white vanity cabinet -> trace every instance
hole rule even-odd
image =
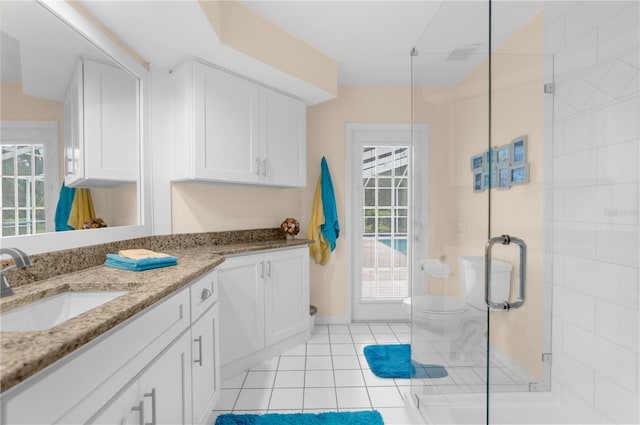
[[[174,103],[174,159],[172,179],[178,181],[195,180],[267,185],[285,187],[304,187],[306,183],[306,106],[302,101],[259,85],[254,82],[194,60],[188,60],[172,71]]]
[[[218,271],[215,270],[191,285],[191,312],[192,324],[190,332],[191,338],[191,356],[190,360],[192,375],[192,401],[193,423],[202,424],[211,424],[211,416],[219,394],[220,380],[219,330],[218,321],[219,314],[218,297]]]
[[[30,378],[2,393],[0,424],[7,424],[130,424],[181,424],[204,423],[208,421],[217,398],[220,380],[219,367],[217,270],[213,270],[203,275],[185,287],[148,308]]]
[[[106,187],[139,180],[139,100],[138,79],[121,68],[87,58],[82,58],[78,61],[68,88],[64,107],[65,123],[64,128],[65,184],[70,187]]]
[[[308,247],[302,246],[295,248],[244,255],[228,258],[219,270],[221,372],[222,378],[226,379],[247,368],[254,366],[279,352],[308,339],[310,331],[309,308],[309,272]]]
[[[185,425],[192,423],[190,414],[189,395],[189,389],[187,385],[191,371],[191,367],[188,361],[190,357],[190,341],[189,334],[185,333],[165,351],[132,383],[123,389],[104,409],[91,423],[108,425],[119,424],[130,424],[134,425],[150,423],[157,424],[176,425],[180,424]]]

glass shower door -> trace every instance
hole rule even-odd
[[[428,223],[417,217],[414,224],[428,228],[428,255],[421,263],[422,277],[414,281],[412,289],[412,359],[417,372],[411,382],[412,399],[429,423],[493,423],[492,417],[498,417],[505,400],[512,399],[515,393],[539,391],[548,388],[551,373],[547,361],[550,357],[550,296],[543,285],[544,221],[543,201],[545,93],[544,23],[539,12],[542,3],[516,2],[450,2],[444,1],[412,52],[412,124],[427,126],[429,132],[428,163],[415,166],[427,168]],[[484,258],[487,241],[505,234],[527,245],[525,270],[518,245],[499,243],[506,239],[494,239],[489,258]],[[491,271],[489,308],[486,298],[486,269]],[[524,293],[520,292],[521,272],[527,284]]]

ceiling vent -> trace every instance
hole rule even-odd
[[[453,49],[447,57],[445,61],[462,61],[466,60],[477,50],[480,45],[478,44],[476,45],[469,45],[462,47],[457,47]]]

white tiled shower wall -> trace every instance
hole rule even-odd
[[[553,288],[552,367],[553,387],[566,399],[577,397],[595,408],[616,423],[640,423],[640,374],[639,337],[640,333],[639,240],[640,97],[639,93],[640,1],[622,1],[545,2],[545,46],[553,61],[556,89],[553,101],[553,122],[546,122],[547,134],[554,134],[545,152],[547,181],[545,219],[548,258],[547,283]]]

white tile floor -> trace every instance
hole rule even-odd
[[[359,323],[350,325],[317,325],[310,340],[222,383],[221,397],[215,408],[216,415],[224,413],[313,412],[375,409],[380,412],[386,425],[403,425],[412,423],[404,407],[403,395],[409,392],[409,380],[399,379],[382,379],[375,376],[370,370],[361,350],[366,346],[377,343],[410,343],[411,331],[407,323]]]

